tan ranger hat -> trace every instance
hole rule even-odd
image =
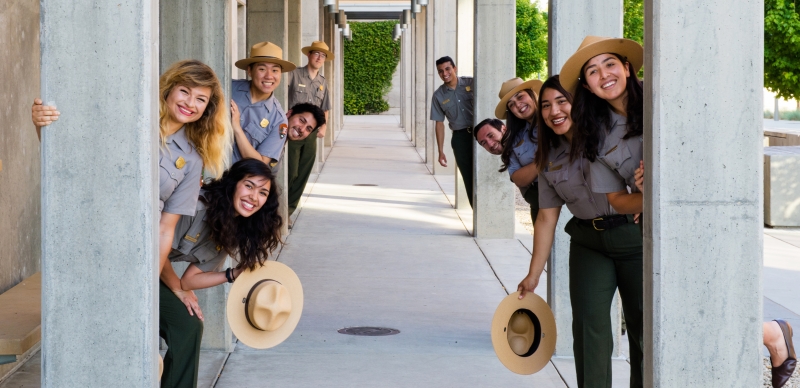
[[[283,60],[282,49],[273,43],[269,42],[261,42],[252,46],[250,52],[250,57],[240,60],[235,63],[236,67],[243,70],[247,70],[250,64],[264,62],[277,64],[281,66],[282,72],[288,72],[293,71],[297,66],[289,61]]]
[[[311,45],[302,48],[301,50],[303,54],[308,55],[312,51],[318,51],[322,52],[326,54],[326,61],[334,60],[334,53],[330,51],[328,45],[321,41],[313,41]]]
[[[594,36],[587,36],[582,42],[577,50],[566,62],[562,68],[559,77],[561,83],[564,88],[574,96],[577,88],[583,67],[590,59],[600,54],[609,53],[617,54],[625,58],[632,66],[634,72],[638,72],[643,64],[643,47],[633,40],[626,39]]]
[[[299,278],[287,265],[273,261],[267,261],[263,266],[252,271],[246,270],[239,275],[231,287],[227,303],[227,318],[233,332],[240,341],[250,347],[258,349],[271,348],[283,342],[295,329],[300,319],[303,307],[303,291]]]
[[[531,80],[526,82],[519,78],[513,78],[502,83],[499,95],[500,101],[497,106],[495,112],[496,117],[501,120],[507,118],[507,106],[509,99],[519,92],[526,89],[532,89],[534,96],[533,101],[536,105],[538,101],[538,94],[543,82],[539,80]]]
[[[518,291],[509,295],[501,301],[492,320],[491,335],[493,347],[500,361],[512,372],[525,375],[536,373],[548,363],[554,353],[557,337],[555,321],[552,312],[546,302],[536,294],[530,292],[520,301]]]

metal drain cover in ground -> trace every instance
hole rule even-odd
[[[375,327],[349,327],[338,330],[338,333],[351,335],[364,336],[383,336],[394,335],[400,333],[400,331],[396,329],[389,328]]]
[[[369,184],[364,183],[360,184],[353,184],[353,186],[379,186],[376,184]]]

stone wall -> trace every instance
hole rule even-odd
[[[40,269],[41,244],[40,211],[40,161],[39,142],[30,118],[30,106],[40,89],[39,4],[39,0],[3,0],[0,4],[0,46],[5,60],[0,62],[0,99],[3,103],[0,114],[0,158],[2,165],[0,172],[0,240],[0,292],[5,291]]]

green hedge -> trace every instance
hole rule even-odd
[[[381,21],[379,22],[349,22],[353,40],[344,42],[344,114],[349,115],[360,115],[384,112],[389,109],[389,105],[383,98],[391,87],[392,76],[399,62],[400,48],[400,42],[392,40],[393,28],[397,21]]]

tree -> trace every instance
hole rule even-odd
[[[643,45],[644,18],[643,7],[643,0],[624,0],[624,4],[623,37],[637,42]]]
[[[516,76],[525,79],[533,78],[532,76],[543,71],[546,67],[548,42],[547,29],[547,13],[539,10],[537,6],[529,0],[516,0]]]
[[[785,99],[795,99],[800,98],[800,18],[796,10],[796,5],[794,1],[778,0],[765,0],[764,43],[764,85],[779,97]]]

